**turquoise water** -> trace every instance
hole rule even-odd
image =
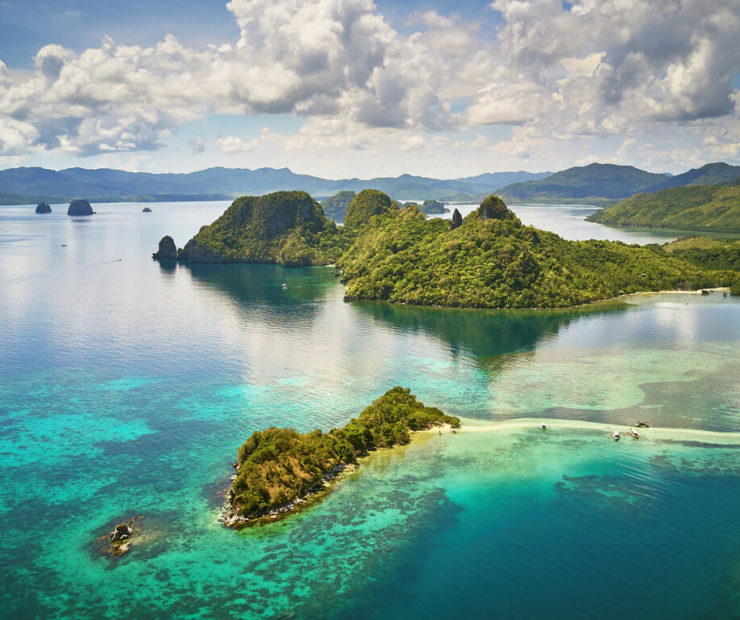
[[[655,295],[578,310],[554,312],[500,312],[445,310],[342,301],[343,290],[331,268],[291,269],[269,266],[163,266],[148,259],[161,235],[171,233],[180,244],[224,209],[225,203],[153,204],[153,214],[141,214],[141,204],[97,205],[98,215],[83,221],[62,215],[36,216],[26,207],[0,207],[0,408],[1,614],[7,617],[393,617],[697,617],[736,617],[740,612],[740,354],[740,301],[721,295]],[[407,386],[423,401],[469,419],[460,435],[422,435],[410,447],[374,454],[323,502],[283,522],[235,533],[216,522],[236,449],[254,429],[286,424],[304,430],[342,425],[374,398],[396,384]],[[128,555],[115,561],[101,556],[94,540],[119,520],[143,513],[141,537]],[[676,431],[645,433],[640,441],[610,441],[610,431],[631,426],[638,418]],[[566,227],[571,210],[554,208],[547,216]],[[523,417],[531,422],[488,431],[490,425]],[[536,429],[540,419],[550,420],[548,433]]]

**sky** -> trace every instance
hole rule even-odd
[[[230,0],[0,0],[0,169],[21,166],[108,168],[153,172],[187,172],[215,166],[238,168],[276,167],[329,178],[392,176],[407,173],[446,178],[509,170],[550,171],[596,162],[632,165],[652,171],[678,173],[716,160],[740,165],[740,0],[405,0]]]

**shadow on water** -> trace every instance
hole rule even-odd
[[[574,321],[593,316],[627,311],[631,306],[622,302],[611,302],[563,310],[498,310],[433,308],[376,302],[353,302],[353,306],[378,321],[405,332],[421,332],[442,340],[450,346],[454,356],[464,349],[468,351],[478,360],[499,355],[533,350],[539,341],[557,336],[560,330]]]
[[[265,264],[224,264],[182,263],[179,265],[189,271],[195,281],[208,288],[229,294],[235,301],[248,304],[268,304],[272,306],[294,306],[321,300],[326,296],[328,287],[336,286],[338,281],[333,269],[325,267],[301,268],[294,268]]]

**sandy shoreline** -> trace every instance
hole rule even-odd
[[[620,431],[624,439],[629,439],[630,426],[618,423],[610,424],[589,421],[539,418],[520,418],[491,423],[479,420],[461,418],[462,427],[455,432],[463,434],[472,432],[476,433],[487,432],[514,432],[527,431],[553,433],[576,429],[603,433],[610,438],[614,431]],[[641,440],[654,440],[695,441],[707,443],[733,445],[740,444],[740,432],[727,432],[680,428],[658,427],[645,428],[635,428]],[[448,425],[417,432],[420,434],[450,433],[453,429]],[[543,423],[547,425],[547,431],[542,431],[540,425]]]

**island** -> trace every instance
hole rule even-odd
[[[386,194],[377,190],[363,190],[350,202],[343,227],[339,228],[325,217],[320,205],[304,192],[278,192],[260,197],[239,197],[213,224],[203,227],[176,255],[177,260],[195,262],[263,262],[293,266],[334,264],[341,272],[347,300],[363,299],[436,306],[484,308],[549,308],[573,306],[636,292],[730,286],[737,278],[736,271],[707,269],[653,248],[608,241],[567,241],[553,233],[524,225],[499,197],[491,195],[463,219],[457,209],[451,221],[438,218],[426,219],[416,204],[402,208]]]
[[[424,200],[424,201],[420,208],[421,212],[427,215],[435,215],[440,214],[449,213],[449,211],[442,202],[435,200]]]
[[[87,200],[81,199],[72,200],[68,208],[67,215],[74,216],[86,216],[93,215],[94,212],[90,204]]]
[[[343,222],[349,205],[356,195],[354,191],[345,190],[337,193],[321,202],[321,205],[327,218],[331,219],[338,223]]]
[[[372,403],[340,429],[333,429],[326,433],[318,429],[304,434],[290,428],[271,428],[261,431],[255,431],[239,449],[235,475],[229,495],[228,512],[223,522],[229,526],[238,526],[280,516],[295,510],[322,489],[341,472],[357,463],[357,459],[381,448],[389,448],[409,443],[412,432],[443,425],[459,428],[460,420],[433,407],[427,407],[417,400],[408,388],[394,387]]]
[[[142,210],[143,213],[151,213],[152,211],[152,209],[148,207],[144,207]]]
[[[52,213],[52,211],[51,207],[48,203],[44,202],[40,202],[35,209],[35,213],[38,214],[47,214]]]
[[[740,178],[723,184],[690,186],[669,188],[655,193],[640,193],[590,215],[586,220],[614,226],[631,226],[667,228],[677,230],[740,233]]]

